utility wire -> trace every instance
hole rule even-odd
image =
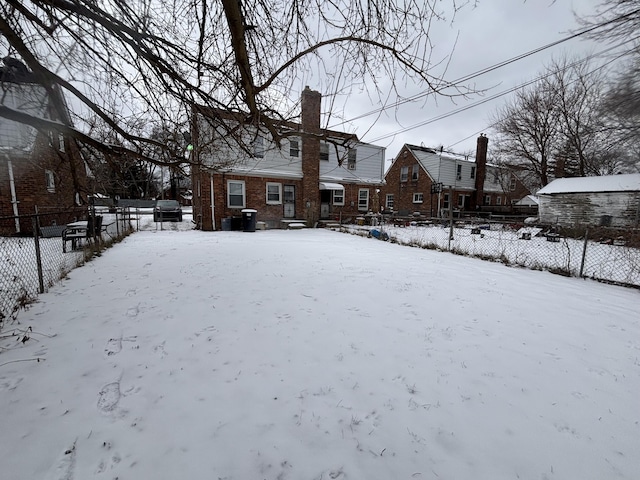
[[[501,62],[490,66],[459,78],[449,83],[445,88],[454,86],[460,83],[466,82],[480,76],[508,65],[555,46],[592,32],[598,29],[621,20],[627,17],[640,13],[640,9],[585,29],[569,36]],[[433,93],[433,91],[426,91],[415,95],[360,115],[333,125],[327,128],[333,129],[343,124],[352,122],[371,115],[377,114],[388,109],[396,107],[406,103],[414,101]]]
[[[436,122],[486,103],[531,85],[558,72],[550,72],[546,74],[508,89],[476,102],[418,123],[368,141],[370,143],[372,143],[389,138],[402,133]],[[639,36],[603,50],[595,54],[567,65],[565,69],[570,68],[586,61],[591,58],[599,56],[612,50],[616,49],[625,44],[635,41],[640,37]],[[622,56],[621,55],[604,65],[606,65],[613,62]],[[628,53],[627,51],[623,55]],[[597,68],[603,68],[603,66]]]

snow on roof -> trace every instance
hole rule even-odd
[[[640,174],[624,174],[622,175],[615,175],[588,177],[577,177],[556,179],[537,192],[538,195],[565,193],[606,192],[640,191]]]
[[[534,195],[527,195],[518,201],[517,201],[515,205],[522,206],[535,206],[539,205],[539,201],[537,197]]]

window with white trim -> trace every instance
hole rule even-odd
[[[407,182],[408,178],[408,174],[409,168],[408,166],[403,166],[402,168],[401,166],[400,181],[403,182]]]
[[[516,178],[512,176],[510,182],[510,191],[515,191],[516,189],[517,184],[516,183]]]
[[[502,205],[502,198],[501,196],[497,196],[496,199],[496,205]]]
[[[392,194],[386,194],[385,207],[385,208],[389,210],[393,210],[394,202],[394,195]]]
[[[320,145],[320,160],[323,161],[329,161],[329,144],[325,142],[321,142]]]
[[[457,166],[457,172],[456,176],[457,180],[461,180],[462,178],[462,166],[463,165],[459,164]]]
[[[277,205],[282,203],[282,184],[269,182],[266,185],[266,203],[270,205]]]
[[[355,170],[356,168],[357,149],[355,148],[350,148],[348,151],[348,169],[351,170]]]
[[[343,206],[344,204],[344,190],[340,189],[338,190],[333,190],[332,193],[332,197],[333,205],[339,206]]]
[[[423,193],[414,193],[413,196],[413,203],[423,203],[423,197],[424,199]]]
[[[447,193],[445,193],[443,197],[443,201],[442,206],[443,209],[449,209],[449,194]]]
[[[465,196],[461,194],[459,194],[458,197],[458,206],[459,208],[463,208],[464,206],[464,198]]]
[[[369,207],[369,189],[361,189],[359,190],[358,201],[358,210],[361,211],[367,211]]]
[[[412,167],[412,181],[416,181],[418,180],[419,170],[419,166],[418,164],[414,164]]]
[[[45,170],[45,177],[46,187],[48,192],[53,193],[55,192],[55,177],[53,171],[49,170]]]
[[[470,179],[475,179],[476,173],[476,166],[471,166],[470,175]]]
[[[59,151],[61,152],[65,152],[65,145],[64,136],[61,132],[60,134],[59,132],[58,137]]]
[[[264,138],[260,135],[258,134],[255,138],[253,142],[254,157],[259,158],[263,158],[264,156]]]
[[[230,208],[245,208],[246,203],[245,196],[245,182],[236,180],[227,180],[227,206]]]
[[[298,140],[290,139],[289,141],[289,145],[290,149],[289,154],[290,157],[299,157],[299,142]]]
[[[491,195],[484,195],[484,205],[491,205]]]

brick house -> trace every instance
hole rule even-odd
[[[515,174],[504,168],[486,163],[488,138],[482,134],[477,141],[476,157],[472,158],[435,149],[406,144],[402,148],[385,175],[385,185],[381,190],[382,211],[408,215],[418,214],[429,217],[447,216],[451,206],[456,213],[469,212],[510,212],[513,203],[529,193]]]
[[[86,186],[86,169],[76,143],[59,132],[38,130],[22,123],[0,116],[0,217],[15,217],[33,214],[37,208],[40,213],[67,211],[83,203],[82,195]],[[69,124],[68,112],[63,113],[66,119],[57,114],[44,87],[34,82],[32,75],[18,60],[4,58],[5,65],[0,71],[0,105],[5,107],[32,115]],[[30,218],[4,220],[1,225],[3,234],[27,234],[33,232]],[[63,216],[58,219],[54,216],[43,218],[43,224],[60,223],[70,220]],[[62,94],[54,88],[55,92],[62,98]]]
[[[354,135],[325,130],[320,127],[321,94],[306,87],[302,94],[301,123],[279,122],[276,127],[286,134],[278,146],[266,129],[244,126],[242,146],[235,138],[221,133],[203,108],[194,109],[192,135],[194,145],[192,169],[193,205],[194,219],[200,229],[207,230],[222,229],[222,219],[241,218],[242,208],[257,209],[257,221],[264,222],[267,228],[281,228],[289,221],[298,220],[311,227],[323,221],[348,220],[379,209],[378,193],[383,183],[385,148],[360,142]],[[227,113],[226,124],[241,124],[241,117],[232,118]]]

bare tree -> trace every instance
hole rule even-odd
[[[611,173],[613,157],[617,154],[615,133],[606,120],[602,110],[606,89],[605,75],[600,67],[594,65],[586,59],[569,59],[565,57],[551,63],[537,81],[526,89],[517,92],[514,99],[495,113],[494,119],[498,136],[496,140],[501,156],[505,162],[517,165],[536,180],[529,186],[535,189],[542,187],[555,177],[601,175]]]
[[[640,5],[637,0],[603,0],[595,9],[592,14],[583,16],[577,16],[577,20],[583,29],[592,29],[585,35],[590,38],[612,43],[622,40],[627,40],[636,37],[640,31]]]
[[[301,91],[304,84],[312,81],[331,100],[355,88],[365,88],[382,98],[381,75],[393,87],[412,79],[438,95],[455,96],[469,93],[464,87],[447,83],[443,78],[445,62],[433,58],[429,32],[432,22],[452,19],[460,7],[460,0],[452,0],[446,11],[441,1],[386,0],[325,2],[321,0],[283,2],[258,0],[111,0],[99,3],[93,0],[4,0],[0,5],[0,47],[24,62],[37,82],[49,89],[62,88],[75,116],[63,125],[1,107],[0,115],[44,130],[56,128],[85,146],[113,156],[123,153],[160,164],[173,164],[176,159],[172,146],[153,136],[151,125],[186,127],[192,104],[203,106],[207,111],[242,116],[242,124],[265,129],[278,142],[282,137],[281,123],[297,117],[297,101],[290,101],[290,93]],[[93,136],[86,123],[91,117],[119,141],[111,144]],[[66,106],[60,101],[56,106],[61,112]],[[233,129],[227,135],[239,135]],[[476,3],[468,0],[463,5]]]

